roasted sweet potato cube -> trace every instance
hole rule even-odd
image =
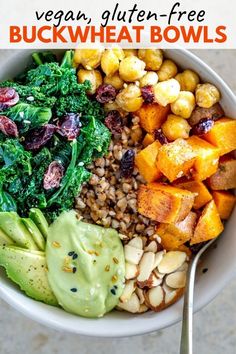
[[[159,129],[166,119],[170,111],[170,104],[165,107],[162,106],[157,103],[152,103],[154,104],[144,104],[136,113],[140,119],[140,124],[143,129],[149,133],[153,133],[156,129]]]
[[[146,147],[151,144],[155,141],[153,134],[149,133],[147,133],[144,138],[142,144],[145,148]]]
[[[236,149],[236,121],[235,119],[227,118],[223,118],[216,121],[213,127],[208,133],[204,135],[204,139],[205,139],[212,144],[216,146],[220,149],[220,156],[224,155]]]
[[[236,202],[236,196],[228,192],[222,191],[213,191],[212,195],[220,216],[222,220],[228,220],[232,212]]]
[[[167,250],[174,250],[179,248],[179,246],[190,240],[190,239],[193,235],[193,232],[197,217],[196,213],[192,212],[190,212],[184,220],[173,224],[166,224],[162,223],[158,226],[156,230],[157,234],[161,237],[161,243],[163,247]]]
[[[208,183],[211,189],[214,190],[226,190],[236,188],[236,160],[234,159],[228,159],[220,161],[218,169],[215,174],[214,174],[208,179]]]
[[[218,165],[219,157],[219,153],[220,155],[219,149],[200,138],[196,136],[191,136],[187,141],[194,151],[196,155],[196,159],[194,165],[194,167],[192,173],[194,179],[200,181],[202,181],[206,179],[216,172]]]
[[[193,206],[194,209],[199,209],[201,208],[212,199],[212,195],[211,194],[203,182],[195,181],[194,181],[190,180],[192,181],[176,182],[175,184],[178,188],[182,188],[190,191],[195,194],[195,198]]]
[[[156,164],[156,160],[158,153],[158,151],[161,146],[161,144],[157,141],[155,141],[137,154],[135,158],[135,163],[140,173],[144,178],[147,182],[153,182],[159,179],[162,175]]]
[[[224,228],[220,218],[220,216],[214,201],[212,200],[204,208],[195,228],[193,236],[190,241],[190,245],[196,244],[198,243],[207,241],[211,239],[215,238],[220,235]]]
[[[148,183],[150,184],[140,186],[138,192],[138,211],[143,215],[153,220],[163,223],[174,223],[183,220],[189,213],[193,205],[194,199],[194,194],[186,190],[183,190],[169,185],[158,183]]]
[[[183,139],[178,139],[173,142],[163,145],[159,150],[157,158],[157,167],[168,179],[171,182],[181,177],[189,174],[192,167],[195,161],[196,154],[193,150],[191,146]]]

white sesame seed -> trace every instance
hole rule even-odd
[[[23,118],[24,116],[24,112],[19,112],[20,117]]]
[[[84,162],[80,162],[79,161],[78,166],[84,166]]]
[[[28,98],[27,96],[27,100],[31,102],[34,101],[34,97],[33,96],[29,96]]]
[[[95,292],[95,288],[91,288],[90,291],[90,295],[93,296]]]
[[[22,121],[26,124],[31,124],[31,121],[29,120],[24,120]]]

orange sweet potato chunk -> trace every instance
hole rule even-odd
[[[194,164],[194,168],[192,172],[193,178],[198,181],[202,181],[206,179],[216,172],[216,171],[218,167],[219,157],[220,152],[219,149],[200,138],[196,136],[193,136],[188,139],[187,140],[188,143],[192,148],[196,154],[196,159]]]
[[[144,138],[142,144],[145,148],[146,147],[154,142],[155,140],[153,135],[149,133],[147,133]]]
[[[232,189],[236,188],[236,160],[234,159],[228,159],[228,158],[220,161],[218,169],[215,174],[214,174],[208,179],[208,183],[211,189],[214,190],[225,190]]]
[[[170,111],[170,104],[165,107],[162,106],[157,103],[153,103],[151,104],[144,104],[136,113],[137,115],[140,119],[140,125],[143,129],[149,133],[153,133],[156,129],[159,129],[166,119]]]
[[[220,156],[221,156],[232,151],[236,149],[236,121],[235,119],[227,118],[223,118],[216,121],[213,127],[208,133],[204,135],[204,139],[205,139],[212,144],[216,146],[220,149]]]
[[[212,196],[211,194],[203,182],[195,181],[191,181],[193,180],[189,181],[181,182],[176,182],[176,186],[190,191],[193,193],[195,193],[195,198],[193,206],[194,209],[199,209],[201,208],[211,200],[212,200]]]
[[[236,202],[236,196],[228,192],[222,191],[213,191],[212,195],[219,213],[221,219],[225,220],[229,219],[230,216],[232,212]]]
[[[175,250],[177,249],[186,242],[189,241],[193,234],[194,227],[196,222],[197,216],[194,212],[190,212],[184,220],[173,224],[166,224],[162,223],[157,227],[156,232],[161,238],[161,243],[163,247],[167,250]]]
[[[173,142],[163,145],[159,150],[157,158],[157,167],[168,179],[171,182],[181,177],[189,174],[192,167],[195,161],[196,154],[193,150],[191,146],[183,139],[178,139]]]
[[[196,226],[193,236],[190,241],[191,245],[207,241],[211,239],[215,238],[220,235],[224,228],[220,218],[220,216],[214,201],[212,200],[205,206]]]
[[[193,205],[194,199],[194,194],[188,191],[184,190],[168,185],[154,182],[149,184],[140,186],[138,192],[138,211],[143,215],[153,220],[163,223],[174,223],[183,220],[189,213]]]
[[[144,178],[147,182],[152,182],[158,180],[161,176],[162,175],[160,171],[156,165],[156,160],[158,153],[158,151],[161,146],[161,144],[157,141],[155,141],[137,154],[135,158],[135,164],[139,171],[139,172]]]

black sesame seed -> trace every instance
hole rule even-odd
[[[77,270],[76,266],[75,268],[74,266],[72,270],[73,272],[74,274]]]
[[[72,257],[73,261],[74,260],[78,258],[78,254],[74,253]]]
[[[68,254],[68,256],[73,256],[75,252],[74,251],[70,251]]]
[[[208,270],[208,268],[204,268],[202,271],[203,274],[207,272]]]
[[[118,289],[117,285],[114,285],[114,288],[117,289]]]
[[[115,289],[111,288],[113,289],[110,290],[113,295],[116,295],[116,293]]]
[[[73,292],[77,292],[77,288],[71,288],[70,291]]]

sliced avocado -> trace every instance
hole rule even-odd
[[[30,297],[36,300],[41,301],[47,304],[56,306],[58,303],[53,293],[52,292],[48,282],[46,270],[46,260],[44,252],[39,252],[35,253],[28,250],[17,247],[11,246],[0,246],[0,265],[4,267],[9,278],[20,286],[21,290],[22,290]]]
[[[21,218],[22,221],[25,226],[30,233],[33,239],[37,246],[38,246],[39,250],[44,251],[45,249],[46,243],[44,238],[37,226],[35,225],[34,221],[29,218]]]
[[[32,219],[44,237],[46,239],[48,235],[48,231],[49,227],[48,223],[44,215],[40,209],[35,208],[31,208],[30,211],[29,215],[30,219]]]
[[[4,233],[14,241],[16,242],[17,246],[19,246],[25,248],[37,250],[38,248],[31,236],[31,235],[27,229],[22,222],[21,219],[16,212],[0,212],[0,227]]]
[[[9,245],[14,244],[14,241],[9,237],[0,229],[0,245]]]

